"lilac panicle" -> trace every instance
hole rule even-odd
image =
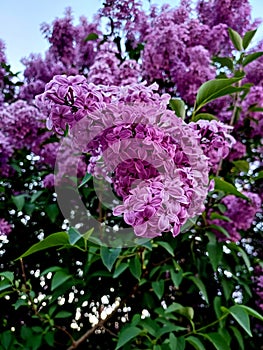
[[[5,235],[7,235],[11,233],[12,229],[12,227],[5,219],[1,218],[0,219],[0,236]]]

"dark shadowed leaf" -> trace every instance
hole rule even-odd
[[[69,237],[67,233],[65,232],[58,232],[53,234],[52,234],[47,237],[41,241],[35,244],[31,247],[23,254],[17,259],[22,258],[37,252],[43,250],[53,247],[63,246],[69,244]]]
[[[137,255],[133,258],[132,258],[129,264],[129,267],[132,274],[135,278],[139,280],[142,272],[140,259],[138,255]]]
[[[110,272],[115,262],[120,254],[121,250],[121,248],[110,248],[103,246],[100,249],[100,253],[103,263],[107,268]]]
[[[130,327],[126,328],[125,329],[120,331],[120,333],[116,348],[116,350],[120,349],[120,348],[131,340],[135,338],[141,333],[141,329],[133,326],[134,327]]]
[[[158,280],[160,281],[156,281],[152,282],[152,287],[159,300],[161,300],[162,297],[164,292],[164,280]]]
[[[53,291],[57,288],[63,284],[72,277],[72,276],[67,273],[67,271],[63,270],[59,270],[61,271],[57,271],[54,275],[51,282],[51,291]]]
[[[230,348],[224,338],[218,333],[214,333],[216,332],[212,333],[204,334],[202,335],[211,342],[217,350],[230,350]]]
[[[197,339],[199,338],[192,336],[190,336],[186,338],[186,341],[190,343],[196,350],[206,350],[203,344],[200,339]]]
[[[252,335],[250,327],[250,322],[249,317],[247,311],[243,309],[240,305],[235,305],[231,307],[230,306],[229,311],[234,318],[239,324],[248,334],[248,335],[252,337]]]

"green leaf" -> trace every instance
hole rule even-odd
[[[246,173],[249,171],[249,163],[245,160],[237,160],[232,162],[237,170]]]
[[[45,211],[49,218],[52,223],[56,223],[55,222],[59,213],[59,209],[56,203],[52,203],[54,204],[48,204],[50,205],[46,206]]]
[[[44,276],[46,274],[50,272],[55,272],[61,270],[61,267],[59,266],[53,266],[49,267],[43,271],[40,275],[40,276]]]
[[[0,344],[4,347],[0,350],[12,350],[12,347],[15,339],[14,334],[13,332],[9,331],[4,331],[6,332],[1,333]]]
[[[150,334],[155,337],[158,330],[159,330],[159,326],[156,321],[153,320],[149,317],[148,317],[141,321],[140,320],[140,324],[143,328],[145,330]]]
[[[223,220],[229,222],[233,221],[228,217],[220,214],[219,214],[216,212],[212,212],[210,216],[210,219],[215,220],[213,219],[218,219]]]
[[[243,47],[245,50],[249,45],[250,43],[257,31],[257,29],[255,30],[253,30],[246,32],[244,36],[242,41]]]
[[[0,272],[0,278],[1,276],[3,277],[9,281],[9,282],[13,283],[14,279],[14,273],[9,271],[3,271],[5,272]]]
[[[230,94],[238,92],[244,90],[241,88],[239,88],[231,86],[233,84],[237,82],[242,79],[244,75],[238,77],[226,79],[218,79],[210,80],[201,85],[201,86],[198,91],[194,110],[196,112],[205,105],[210,102],[220,97]]]
[[[217,317],[218,318],[220,318],[222,314],[221,309],[221,297],[217,296],[214,299],[213,304],[214,310]]]
[[[172,110],[176,112],[174,113],[179,117],[183,119],[185,118],[185,110],[186,112],[185,103],[180,99],[170,99],[169,104]]]
[[[223,254],[222,248],[221,247],[217,242],[213,243],[210,241],[207,245],[207,250],[210,261],[214,271],[217,271],[218,266],[221,261]]]
[[[180,270],[177,272],[176,272],[172,270],[170,272],[171,274],[171,278],[173,283],[176,288],[180,288],[179,287],[183,279],[183,272],[184,271]]]
[[[119,256],[121,251],[121,248],[110,248],[103,246],[102,245],[100,249],[100,253],[102,260],[103,263],[106,267],[110,272],[115,262]]]
[[[226,67],[230,70],[232,71],[234,67],[233,60],[231,58],[227,57],[214,57],[213,60],[213,62],[218,62],[221,66],[222,67]]]
[[[239,349],[241,350],[245,350],[244,345],[242,334],[240,332],[236,327],[232,326],[228,327],[233,331],[235,338],[236,338],[239,345]]]
[[[164,292],[164,280],[158,280],[160,281],[156,281],[152,282],[152,287],[159,300],[161,300],[162,297]]]
[[[238,51],[242,51],[243,49],[243,42],[241,37],[238,32],[237,32],[231,28],[228,28],[228,32],[231,40],[234,46]]]
[[[196,115],[194,115],[194,116],[191,120],[191,121],[196,122],[199,120],[206,120],[210,121],[213,120],[217,120],[219,119],[215,116],[209,113],[200,113]]]
[[[92,175],[88,173],[86,173],[83,179],[82,180],[82,181],[78,187],[79,188],[80,188],[86,184],[92,177]]]
[[[122,346],[126,344],[131,340],[135,338],[141,333],[141,329],[137,327],[132,326],[132,327],[125,328],[125,329],[120,331],[120,333],[116,348],[116,350],[120,349]]]
[[[198,288],[204,297],[204,298],[207,303],[209,303],[208,298],[207,292],[204,284],[201,280],[200,278],[193,276],[188,276],[187,278],[194,282],[194,283]]]
[[[212,224],[207,227],[212,228],[222,233],[228,238],[230,238],[230,236],[227,230],[224,228],[220,226],[213,224]]]
[[[176,343],[177,341],[176,346],[176,350],[184,350],[185,348],[185,341],[184,337],[178,337],[180,338],[176,338]]]
[[[41,241],[35,244],[31,247],[23,254],[18,258],[16,260],[27,256],[32,254],[52,247],[63,246],[67,244],[69,244],[69,238],[67,233],[65,232],[59,232],[52,234],[47,237]]]
[[[246,331],[248,335],[252,337],[252,335],[250,327],[250,322],[248,314],[240,305],[235,305],[231,307],[228,310],[230,313],[243,329]]]
[[[263,321],[263,316],[253,309],[247,306],[243,305],[239,305],[239,307],[243,309],[250,315],[260,320],[261,321]]]
[[[97,33],[90,33],[84,40],[85,42],[95,40],[97,40],[99,37]]]
[[[33,203],[35,202],[37,198],[41,196],[44,191],[38,191],[34,193],[31,197],[31,198],[30,202]]]
[[[249,258],[246,252],[239,246],[232,242],[231,241],[228,245],[229,249],[236,251],[240,254],[243,259],[246,266],[249,272],[251,266]]]
[[[4,290],[8,288],[12,287],[12,285],[8,280],[4,279],[5,280],[0,281],[0,291]]]
[[[70,275],[64,270],[59,270],[61,271],[57,271],[54,275],[51,282],[51,291],[53,291],[61,285],[65,283],[68,280],[72,278],[72,275]]]
[[[242,63],[243,67],[244,67],[250,63],[257,59],[263,55],[263,52],[259,51],[260,52],[256,52],[251,54],[246,55],[245,58],[244,58]]]
[[[170,255],[174,256],[174,250],[172,246],[167,242],[162,241],[158,241],[158,245],[163,247]]]
[[[212,332],[214,333],[202,334],[202,335],[210,341],[214,346],[217,350],[231,350],[230,348],[223,337],[218,333]]]
[[[196,350],[206,350],[202,342],[198,338],[193,336],[190,336],[186,338],[186,341],[190,343]]]
[[[113,278],[116,278],[124,272],[129,266],[127,263],[122,263],[118,265],[115,269],[115,270],[113,274]]]
[[[263,171],[259,171],[255,178],[253,179],[258,180],[263,179]]]
[[[81,239],[82,237],[81,233],[76,229],[72,227],[71,227],[68,232],[69,238],[69,242],[72,246],[73,245]]]
[[[50,332],[48,334],[47,332],[44,336],[44,338],[47,344],[51,347],[55,346],[54,345],[55,338],[54,340],[54,338],[55,334]]]
[[[177,350],[177,339],[173,333],[170,333],[169,338],[169,342],[170,350]]]
[[[90,229],[82,235],[82,238],[87,241],[88,240],[89,240],[94,230],[94,228],[92,228]]]
[[[21,211],[23,209],[25,202],[25,194],[21,194],[23,195],[13,196],[11,197],[14,204],[16,205],[17,209],[17,210]]]
[[[224,278],[223,280],[222,278],[221,285],[223,289],[224,295],[226,300],[229,300],[233,291],[233,283],[230,281]]]
[[[184,306],[178,303],[173,302],[173,303],[166,308],[164,312],[166,313],[164,314],[176,312],[178,310],[183,308]]]
[[[18,299],[13,305],[13,306],[16,311],[19,307],[24,306],[28,306],[28,302],[26,300],[22,299]]]
[[[248,200],[250,199],[237,190],[235,186],[230,183],[229,183],[222,179],[217,177],[214,177],[215,185],[215,190],[219,190],[224,192],[226,194],[232,194],[238,197],[242,198],[246,200]]]
[[[60,311],[53,317],[56,318],[67,318],[72,316],[72,312],[64,311]]]
[[[132,259],[131,260],[129,264],[129,267],[132,274],[135,278],[139,280],[142,272],[141,265],[141,263],[138,255],[137,255]]]

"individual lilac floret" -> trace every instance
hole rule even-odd
[[[255,217],[256,213],[260,211],[261,204],[261,200],[259,196],[255,193],[247,192],[243,192],[244,195],[250,199],[250,201],[237,197],[233,195],[229,195],[223,198],[221,202],[223,204],[226,206],[226,211],[224,212],[224,216],[228,217],[230,221],[226,221],[222,219],[218,219],[208,220],[208,222],[224,228],[228,232],[230,236],[229,238],[222,233],[215,229],[214,231],[219,241],[223,241],[230,240],[235,242],[240,240],[241,238],[240,230],[246,231],[250,228],[252,224]]]
[[[0,219],[0,236],[5,235],[7,235],[11,233],[12,229],[12,227],[5,219],[1,218]]]
[[[235,139],[229,133],[233,128],[229,126],[215,120],[210,121],[204,120],[199,120],[195,123],[191,122],[189,125],[195,130],[199,138],[201,146],[205,155],[209,158],[209,164],[215,172],[220,161],[220,160],[227,157],[231,148],[235,142]]]

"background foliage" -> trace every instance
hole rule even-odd
[[[25,66],[23,82],[19,80],[6,61],[3,42],[0,42],[0,126],[0,167],[1,217],[0,221],[1,257],[0,273],[1,325],[0,349],[111,349],[196,350],[262,349],[262,312],[263,307],[262,252],[262,161],[263,61],[262,42],[251,45],[258,22],[251,23],[249,1],[198,1],[196,9],[190,1],[182,1],[178,9],[165,6],[161,9],[153,6],[147,11],[136,1],[113,1],[107,0],[91,24],[83,17],[75,27],[70,10],[66,10],[64,17],[42,26],[42,31],[51,45],[44,58],[34,53],[22,60]],[[237,141],[230,150],[225,142],[226,134],[217,129],[201,128],[204,153],[210,158],[210,178],[214,183],[207,197],[203,214],[186,223],[178,236],[173,237],[169,231],[152,240],[142,239],[134,248],[110,248],[93,243],[90,239],[92,230],[82,235],[64,219],[57,204],[53,175],[57,149],[64,130],[60,134],[47,129],[45,124],[49,112],[38,107],[35,96],[44,92],[46,84],[56,75],[84,75],[88,83],[127,87],[145,81],[147,86],[157,81],[159,94],[170,93],[169,109],[174,111],[174,118],[183,118],[186,123],[195,123],[199,120],[219,120],[233,127],[231,134]],[[93,186],[93,180],[84,167],[79,174],[79,181],[84,181],[81,191],[83,197],[95,214],[99,204]]]

